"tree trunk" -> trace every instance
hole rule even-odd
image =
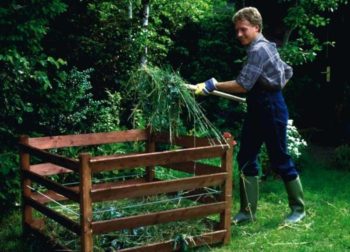
[[[129,13],[129,19],[132,19],[133,17],[133,9],[132,0],[130,0],[129,3],[128,9]]]
[[[149,19],[150,3],[149,4],[150,0],[142,0],[143,12],[142,28],[145,33],[147,34],[147,31]],[[147,63],[147,52],[148,50],[147,45],[145,45],[144,50],[144,54],[142,55],[141,62],[141,66],[145,66]]]

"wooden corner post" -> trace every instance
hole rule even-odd
[[[221,167],[222,171],[227,172],[227,176],[224,184],[222,190],[221,198],[226,203],[224,212],[220,216],[220,229],[225,229],[226,231],[223,243],[226,244],[230,241],[231,233],[231,217],[232,195],[232,166],[233,146],[234,140],[230,133],[225,133],[224,136],[229,146],[230,147],[226,150],[221,159]]]
[[[146,153],[151,153],[155,151],[155,139],[154,134],[152,131],[151,126],[148,126],[146,130],[147,132]],[[148,181],[150,182],[154,180],[155,175],[154,166],[147,166],[146,169],[146,181]]]
[[[20,148],[20,160],[21,176],[22,198],[22,221],[23,235],[27,235],[27,225],[30,225],[33,221],[33,214],[32,216],[33,211],[32,207],[26,204],[26,202],[25,198],[30,198],[32,193],[30,188],[31,184],[31,180],[27,178],[24,177],[24,171],[28,171],[30,168],[30,155],[22,150]],[[30,138],[26,135],[21,135],[19,141],[22,144],[28,144]]]
[[[93,252],[92,226],[92,202],[91,198],[92,182],[92,175],[90,165],[89,165],[91,157],[89,153],[83,153],[79,155],[80,167],[79,174],[80,172],[80,214],[81,236],[81,252]]]

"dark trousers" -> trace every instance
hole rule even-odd
[[[267,91],[254,87],[249,93],[247,97],[248,113],[243,125],[241,140],[240,150],[237,157],[239,166],[244,175],[249,176],[258,176],[258,165],[257,160],[260,149],[264,142],[266,145],[271,166],[274,171],[281,176],[284,181],[290,181],[295,179],[298,175],[295,165],[287,151],[287,146],[286,137],[288,117],[288,110],[281,91]]]

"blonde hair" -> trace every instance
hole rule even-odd
[[[256,25],[259,27],[259,31],[262,32],[263,25],[262,22],[262,17],[260,13],[257,8],[253,7],[245,7],[236,12],[232,18],[233,23],[235,23],[238,21],[247,20],[250,24],[255,25]]]

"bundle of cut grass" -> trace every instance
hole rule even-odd
[[[174,136],[191,131],[198,136],[204,136],[215,139],[221,143],[227,143],[221,134],[207,118],[199,104],[196,101],[193,94],[186,87],[186,82],[176,73],[170,69],[161,69],[157,67],[148,66],[142,67],[133,72],[127,84],[127,93],[133,96],[136,104],[134,110],[134,116],[136,111],[141,112],[147,125],[150,125],[152,130],[156,132],[162,132],[167,131],[170,135],[170,142]]]

